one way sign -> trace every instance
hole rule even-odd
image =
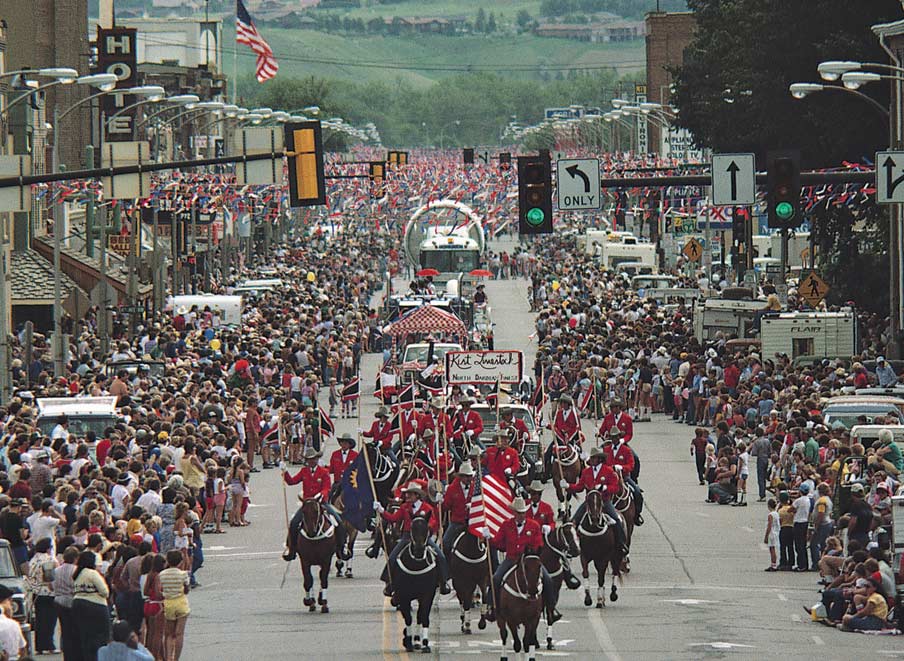
[[[885,152],[877,152],[875,161],[876,183],[876,202],[882,204],[904,203],[904,152],[898,151],[887,151]]]
[[[558,159],[557,164],[557,183],[558,209],[562,211],[599,209],[601,205],[599,159]]]

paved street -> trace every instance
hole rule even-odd
[[[690,429],[655,415],[654,422],[637,424],[634,445],[642,460],[641,484],[646,494],[646,524],[634,532],[632,570],[620,589],[621,599],[604,610],[584,608],[581,593],[563,590],[560,608],[566,618],[555,627],[556,651],[541,651],[538,656],[604,659],[809,658],[822,648],[824,659],[863,659],[865,650],[876,650],[881,658],[904,657],[898,639],[838,632],[809,622],[801,606],[817,601],[816,574],[764,573],[769,555],[761,543],[766,513],[765,505],[754,502],[744,509],[704,504],[705,492],[697,484],[689,451]],[[251,526],[221,536],[205,535],[205,568],[197,575],[203,586],[190,595],[192,611],[187,630],[184,660],[197,661],[230,659],[369,658],[409,658],[401,650],[401,620],[382,595],[378,576],[383,564],[363,557],[364,540],[358,543],[354,580],[332,578],[329,589],[330,614],[310,613],[303,607],[299,564],[289,566],[280,558],[285,528],[285,501],[293,509],[298,488],[282,489],[276,469],[256,475],[252,484]],[[497,327],[496,348],[523,348],[526,367],[532,364],[535,345],[527,342],[534,323],[527,309],[525,280],[488,282],[487,289]],[[439,598],[431,633],[434,657],[453,658],[460,655],[499,658],[498,630],[494,626],[468,637],[459,634],[457,603],[452,595]],[[363,383],[371,385],[377,366],[376,354],[365,360]],[[371,421],[376,402],[369,394],[364,397],[363,427]],[[357,421],[337,419],[337,432],[355,432]],[[592,436],[592,421],[585,421],[585,432]],[[544,499],[554,503],[551,487]]]

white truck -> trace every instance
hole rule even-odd
[[[853,355],[857,349],[857,323],[855,313],[849,309],[838,312],[795,312],[764,315],[761,320],[762,356],[769,359],[779,353],[788,355],[792,360],[799,356],[818,356],[830,358]]]
[[[481,267],[481,262],[485,249],[485,237],[481,218],[474,210],[458,201],[443,199],[423,205],[416,210],[406,226],[403,241],[404,254],[409,264],[415,272],[422,269],[433,269],[441,275],[434,277],[434,282],[441,283]]]
[[[739,338],[747,338],[751,337],[757,316],[765,310],[766,302],[762,300],[750,299],[737,300],[716,298],[696,299],[694,306],[694,323],[695,337],[701,342],[714,338],[716,334],[721,331],[725,336],[735,336]]]

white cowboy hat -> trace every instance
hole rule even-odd
[[[523,513],[528,511],[528,507],[523,498],[519,496],[514,499],[511,504],[510,509],[514,512]]]
[[[470,462],[464,462],[460,467],[457,472],[460,476],[474,477],[475,473],[474,469]]]

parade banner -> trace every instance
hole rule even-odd
[[[497,383],[516,384],[521,382],[523,371],[523,356],[521,351],[513,350],[504,351],[472,351],[450,352],[445,354],[446,380],[449,385],[460,384],[490,384]]]

